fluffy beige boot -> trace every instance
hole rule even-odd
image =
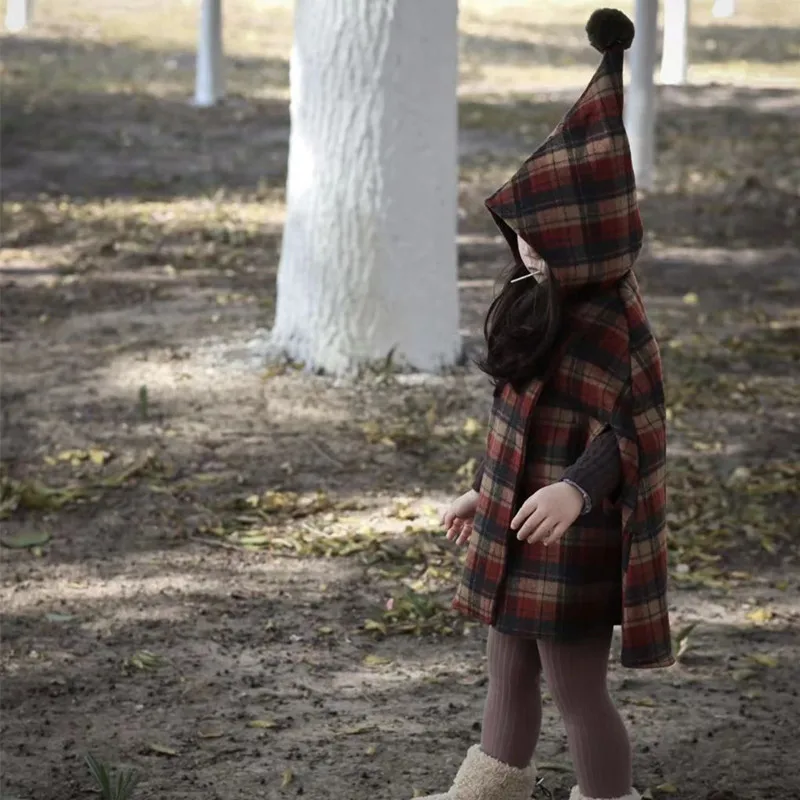
[[[417,800],[529,800],[535,786],[536,770],[532,765],[526,769],[518,769],[505,764],[483,753],[479,746],[475,745],[469,751],[457,774],[452,787],[447,793],[429,796]]]
[[[618,798],[592,798],[585,795],[581,792],[579,786],[574,786],[569,800],[642,800],[640,795],[634,788],[630,792]]]

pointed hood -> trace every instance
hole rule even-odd
[[[561,287],[571,292],[592,285],[611,285],[631,270],[641,249],[643,230],[639,213],[629,144],[623,121],[623,54],[633,41],[634,25],[621,11],[601,8],[593,13],[586,27],[590,43],[603,54],[602,60],[587,88],[551,134],[504,185],[485,202],[515,255],[518,234],[543,258]]]

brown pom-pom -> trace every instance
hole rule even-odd
[[[593,12],[585,27],[590,42],[593,47],[602,53],[617,46],[627,49],[631,46],[635,32],[634,24],[624,13],[616,9],[602,8]]]

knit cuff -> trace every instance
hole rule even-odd
[[[579,485],[573,481],[567,478],[562,478],[560,481],[574,488],[579,491],[583,499],[583,506],[581,511],[581,515],[585,515],[591,512],[592,508],[592,500],[588,493]]]
[[[473,480],[472,487],[474,491],[479,492],[481,485],[484,471],[485,459],[481,459],[476,470],[475,476]]]

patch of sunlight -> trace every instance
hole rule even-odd
[[[576,67],[550,66],[533,62],[529,65],[513,64],[495,64],[482,61],[474,64],[479,73],[474,78],[468,77],[463,78],[460,84],[458,94],[460,99],[478,99],[483,95],[490,96],[496,94],[499,87],[513,86],[517,89],[528,90],[544,87],[551,89],[570,88],[579,89],[585,86],[592,72],[591,67],[583,66]]]
[[[532,3],[527,0],[460,0],[460,20],[462,27],[483,25],[490,28],[498,23],[512,21],[519,26],[527,24],[548,25],[584,25],[591,13],[600,5],[594,0],[555,0],[545,3]],[[713,3],[709,0],[692,5],[692,27],[717,26],[721,28],[748,28],[762,26],[793,28],[800,24],[800,3],[787,3],[783,0],[737,0],[735,17],[725,23],[714,18],[711,13]],[[619,0],[612,4],[633,18],[634,0]]]
[[[669,458],[677,458],[696,459],[698,451],[689,444],[682,444],[670,442],[667,447],[667,453]],[[719,450],[715,451],[715,455],[729,457],[739,454],[747,454],[747,447],[742,442],[723,445]]]
[[[458,281],[459,288],[464,289],[494,289],[497,285],[497,279],[463,279]]]
[[[352,419],[352,410],[345,406],[333,407],[329,404],[299,403],[292,392],[280,389],[284,382],[293,380],[291,375],[270,377],[269,382],[265,384],[265,367],[260,358],[248,356],[243,346],[238,347],[209,341],[195,345],[188,357],[177,362],[161,354],[143,360],[141,355],[120,354],[94,379],[93,388],[101,399],[135,398],[141,387],[146,385],[151,402],[170,405],[173,419],[182,414],[186,420],[196,412],[196,404],[205,405],[219,402],[219,397],[264,398],[268,404],[270,420],[282,419],[308,422],[345,423]],[[276,388],[265,392],[265,385]]]
[[[463,680],[474,675],[476,665],[457,658],[448,658],[448,653],[453,650],[452,646],[441,643],[437,646],[429,646],[424,648],[430,652],[427,658],[415,658],[403,659],[394,654],[392,659],[383,663],[378,655],[376,664],[342,671],[333,676],[332,685],[335,692],[359,694],[366,690],[378,690],[407,685],[410,680],[422,683],[435,681],[439,675],[446,675],[448,682]]]
[[[564,24],[584,24],[598,4],[592,0],[561,0],[545,3],[532,3],[527,0],[461,0],[460,11],[464,23],[474,25],[482,21],[491,23],[497,20],[515,19],[520,23],[537,23],[543,25],[559,23]],[[613,5],[629,14],[633,13],[633,0],[620,0]]]
[[[66,28],[71,31],[79,31],[81,40],[137,44],[152,50],[187,49],[193,51],[196,47],[199,18],[199,4],[193,0],[130,0],[98,3],[91,0],[75,0],[68,4],[54,0],[37,0],[35,15],[37,27],[52,26],[55,34]],[[285,52],[292,37],[292,10],[284,4],[270,3],[267,9],[261,0],[224,0],[225,48],[227,54],[250,55],[262,58],[275,51]]]
[[[693,264],[699,266],[705,266],[717,271],[721,265],[728,265],[741,268],[750,267],[754,268],[788,255],[787,249],[782,247],[764,248],[684,247],[666,244],[656,240],[649,245],[651,256],[657,256],[658,260],[667,259],[681,265]],[[645,269],[662,268],[669,268],[669,266],[651,262],[647,263]]]
[[[266,560],[255,560],[243,566],[220,566],[213,575],[197,569],[197,552],[188,548],[180,554],[169,552],[169,565],[163,562],[163,552],[143,556],[121,555],[106,563],[109,569],[116,568],[121,572],[111,577],[97,578],[94,563],[61,564],[51,570],[45,565],[43,569],[45,576],[42,581],[30,581],[0,590],[4,610],[10,614],[43,613],[41,608],[51,603],[79,617],[85,613],[106,613],[117,619],[121,613],[160,614],[159,608],[132,609],[129,603],[153,598],[162,601],[170,599],[176,602],[183,598],[199,599],[229,596],[233,583],[239,590],[256,592],[265,598],[277,597],[281,591],[288,591],[293,602],[318,598],[320,584],[331,585],[337,581],[349,581],[361,573],[359,568],[342,560],[319,559],[283,560],[273,556]]]
[[[716,598],[712,596],[704,596],[695,591],[673,590],[669,596],[674,616],[685,622],[696,621],[698,625],[709,624],[716,626],[731,626],[739,629],[752,626],[763,626],[769,628],[782,628],[787,624],[796,625],[800,614],[800,601],[795,596],[797,587],[775,590],[774,585],[752,586],[748,583],[747,587],[749,596],[746,602],[741,602],[741,593],[734,593]]]
[[[457,237],[457,242],[459,246],[483,245],[492,245],[501,244],[505,239],[501,235],[489,234],[491,235],[470,233],[471,234],[459,234]]]
[[[54,282],[59,275],[59,268],[65,268],[73,264],[76,256],[77,249],[75,245],[67,247],[62,244],[54,244],[39,243],[24,248],[4,246],[0,251],[0,274],[5,270],[20,271],[27,277],[40,279],[49,282]]]
[[[750,61],[730,61],[717,64],[698,64],[690,68],[690,78],[692,83],[703,83],[724,82],[734,86],[752,89],[765,88],[800,88],[800,60],[789,60],[776,63],[766,63]]]
[[[212,196],[202,197],[178,196],[168,201],[132,201],[124,199],[117,199],[94,203],[76,203],[62,202],[57,209],[64,217],[90,221],[99,221],[124,223],[128,221],[168,224],[171,230],[194,229],[200,224],[233,222],[260,226],[271,225],[278,227],[283,225],[285,213],[281,190],[275,192],[275,197],[249,200],[221,190]],[[12,210],[22,204],[12,204]]]

